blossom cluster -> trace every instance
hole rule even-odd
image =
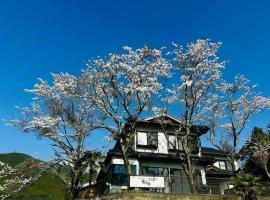
[[[97,59],[88,63],[88,69],[83,72],[89,79],[90,85],[93,92],[93,100],[95,104],[104,115],[118,126],[125,123],[127,119],[135,119],[140,117],[142,112],[150,108],[153,98],[158,96],[158,92],[162,89],[163,85],[161,79],[169,77],[171,64],[167,59],[163,57],[163,49],[152,49],[146,46],[143,48],[132,50],[132,48],[125,46],[124,49],[126,53],[122,54],[109,54],[108,58],[101,59]]]
[[[270,108],[270,98],[262,96],[260,93],[255,92],[256,85],[251,85],[249,80],[242,75],[235,76],[234,82],[230,83],[223,80],[218,88],[219,94],[219,100],[214,103],[211,107],[212,111],[216,118],[220,120],[219,126],[224,132],[228,134],[228,136],[232,136],[235,134],[240,135],[242,131],[247,125],[251,117],[255,114],[261,112],[266,109]],[[220,109],[213,109],[213,105],[214,105],[219,108]]]
[[[181,77],[171,87],[167,88],[168,95],[165,101],[171,104],[175,103],[179,105],[183,105],[188,109],[186,110],[192,112],[184,112],[183,119],[190,119],[188,123],[200,123],[205,115],[207,106],[215,99],[218,99],[214,92],[215,89],[221,77],[221,72],[225,65],[225,62],[219,61],[219,57],[216,55],[221,43],[213,43],[208,40],[197,40],[196,43],[192,43],[188,44],[185,48],[177,44],[173,44],[174,48],[171,53],[173,56],[174,65],[173,66],[173,70],[175,74]]]
[[[25,174],[21,173],[21,170],[15,167],[12,167],[5,163],[0,161],[0,183],[1,181],[0,190],[0,200],[3,200],[7,198],[11,195],[22,190],[23,189],[39,177],[26,176]]]

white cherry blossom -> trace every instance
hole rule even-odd
[[[224,152],[231,164],[235,173],[237,169],[235,168],[234,161],[235,161],[240,148],[240,143],[244,141],[241,141],[249,136],[244,136],[245,130],[247,126],[250,119],[255,115],[265,110],[270,108],[270,97],[265,97],[255,91],[257,85],[251,85],[249,80],[242,75],[237,75],[232,83],[229,83],[225,81],[221,81],[221,82],[216,93],[220,96],[212,102],[208,108],[208,112],[210,113],[208,120],[211,127],[211,134],[208,138],[215,146]],[[230,146],[230,152],[227,152],[228,148],[223,149],[226,142],[226,146]]]

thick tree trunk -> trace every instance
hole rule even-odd
[[[79,190],[74,188],[72,190],[71,188],[70,195],[70,200],[75,200],[79,198]]]
[[[197,189],[195,184],[194,177],[193,175],[189,175],[189,178],[190,190],[192,194],[197,193]]]
[[[237,173],[237,171],[234,161],[232,161],[231,165],[232,163],[232,170],[235,177]]]
[[[188,137],[190,134],[190,130],[189,126],[186,125],[185,131],[185,135],[180,139],[182,144],[183,149],[184,157],[179,159],[183,162],[180,164],[182,164],[186,173],[190,187],[190,192],[192,193],[196,193],[197,191],[197,189],[195,183],[195,173],[194,171],[195,167],[194,163],[192,159],[192,153],[190,148],[188,145]]]
[[[236,166],[235,165],[236,157],[237,151],[236,153],[238,141],[238,135],[235,128],[234,129],[234,125],[232,122],[232,126],[233,140],[233,154],[231,156],[231,161],[229,158],[229,160],[231,163],[234,176],[236,176],[237,172]]]
[[[190,190],[192,194],[196,193],[197,191],[197,189],[195,183],[195,172],[193,164],[191,159],[190,156],[187,156],[187,173],[190,186]]]
[[[120,141],[120,145],[123,158],[125,167],[126,168],[127,182],[127,190],[129,190],[130,186],[130,180],[131,172],[131,168],[128,157],[127,153],[125,149],[125,147]]]
[[[82,144],[83,138],[81,137],[79,137],[76,142],[77,142],[77,148],[75,152],[76,153],[73,162],[73,166],[74,164],[71,174],[72,174],[70,190],[70,196],[71,200],[75,200],[79,198],[80,186],[81,179],[83,175],[84,169],[82,169],[82,165],[81,161],[82,157]]]
[[[72,171],[73,176],[71,180],[73,181],[71,181],[70,192],[71,200],[75,200],[79,198],[80,186],[81,181],[83,174],[84,170],[81,166],[80,163],[76,163],[73,165],[75,165],[73,169],[73,173]]]
[[[235,156],[233,155],[231,156],[227,156],[227,158],[231,166],[234,177],[235,175],[236,177],[237,171],[235,164]]]
[[[71,185],[70,188],[70,198],[71,200],[75,200],[79,198],[79,194],[80,190],[79,186],[80,184],[80,177],[83,175],[79,172],[76,173],[75,171],[75,174],[73,178],[72,179]]]

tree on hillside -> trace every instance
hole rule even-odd
[[[5,163],[0,161],[0,184],[1,182],[0,189],[0,200],[3,200],[21,191],[25,188],[37,181],[41,175],[43,171],[41,169],[47,168],[45,164],[39,161],[30,158],[28,159],[27,159],[23,162],[13,167]]]
[[[247,139],[244,138],[244,131],[250,119],[256,114],[261,112],[266,109],[270,108],[270,98],[266,98],[255,92],[256,85],[249,86],[250,81],[243,76],[236,76],[233,83],[229,83],[222,81],[219,87],[219,98],[211,103],[212,106],[209,111],[210,115],[208,119],[210,119],[211,135],[208,137],[212,144],[224,153],[229,161],[231,165],[233,171],[236,175],[237,169],[235,163],[238,157],[240,147],[240,143]]]
[[[175,44],[172,52],[174,64],[173,68],[178,78],[178,84],[173,85],[173,87],[168,89],[169,93],[168,102],[175,104],[182,110],[180,116],[181,123],[176,132],[176,135],[182,147],[183,151],[179,156],[182,165],[188,177],[192,193],[196,192],[196,168],[197,156],[193,153],[190,137],[194,130],[195,125],[200,125],[203,121],[205,113],[205,108],[209,103],[210,99],[216,98],[213,94],[216,84],[220,79],[221,71],[224,67],[224,62],[220,62],[216,54],[221,44],[219,43],[213,43],[208,40],[197,40],[196,43],[190,43],[184,48]]]
[[[83,76],[76,77],[67,73],[62,73],[58,74],[52,74],[53,82],[51,86],[46,80],[39,79],[39,83],[35,85],[33,90],[25,90],[35,95],[30,107],[21,108],[21,117],[18,119],[10,120],[10,123],[25,132],[31,132],[36,133],[39,137],[49,139],[52,143],[55,154],[55,162],[67,171],[68,176],[61,176],[61,173],[57,173],[61,178],[69,187],[71,199],[76,199],[78,196],[83,175],[83,174],[89,163],[87,161],[90,155],[86,151],[85,141],[91,132],[97,128],[95,124],[100,120],[98,111],[89,97],[92,92],[88,90],[87,83]]]
[[[269,167],[270,151],[270,132],[257,127],[254,127],[253,131],[252,132],[251,137],[242,148],[240,152],[241,156],[247,157],[247,162],[252,162],[255,166],[257,168],[263,169],[264,173],[268,178],[269,181],[270,179],[270,171]]]
[[[127,183],[129,188],[129,177],[131,174],[131,168],[128,157],[128,151],[130,148],[135,135],[135,125],[141,118],[146,111],[151,109],[155,99],[158,97],[158,93],[162,88],[161,78],[165,78],[169,76],[170,63],[162,57],[162,50],[154,49],[145,46],[140,49],[133,50],[129,47],[124,47],[126,53],[122,54],[109,54],[108,58],[90,61],[88,65],[88,69],[84,71],[84,74],[89,77],[89,86],[93,92],[92,100],[107,119],[100,125],[110,133],[109,137],[117,142],[120,147],[126,169],[128,181]]]

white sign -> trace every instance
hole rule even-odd
[[[130,176],[130,187],[143,188],[165,188],[164,179],[164,177],[160,177],[142,176]]]

